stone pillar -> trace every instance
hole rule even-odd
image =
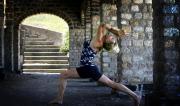
[[[4,29],[3,24],[0,24],[0,68],[4,68],[4,40],[3,42],[4,34]],[[3,23],[3,18],[0,18],[0,22],[1,20]],[[1,71],[1,70],[0,69],[0,71]]]
[[[97,35],[97,31],[98,27],[100,24],[102,20],[101,18],[101,14],[100,10],[101,10],[100,0],[92,0],[91,3],[91,39],[95,36]],[[103,71],[102,64],[102,54],[101,53],[97,55],[96,56],[95,60],[97,65],[101,72]]]
[[[153,0],[154,16],[154,23],[153,27],[154,31],[154,58],[155,62],[154,67],[154,91],[156,95],[156,97],[160,97],[158,98],[159,100],[162,96],[165,99],[170,99],[179,98],[180,92],[180,49],[179,51],[180,45],[180,39],[179,41],[180,35],[180,26],[179,28],[180,23],[179,19],[180,19],[179,15],[180,15],[179,9],[180,7],[180,3],[175,1],[176,0],[165,0],[162,2],[154,0]]]
[[[0,1],[0,67],[3,68],[4,67],[3,62],[4,58],[3,60],[3,43],[4,29],[4,1]],[[1,70],[0,69],[0,71],[1,71]]]
[[[80,29],[79,28],[75,29],[71,29],[70,32],[70,41],[69,39],[70,43],[70,47],[69,60],[70,67],[75,67],[79,66],[81,52],[83,44],[84,38],[84,29]]]
[[[86,4],[85,2],[86,6],[85,15],[85,39],[87,40],[91,39],[91,1],[90,0],[86,0]]]
[[[14,65],[13,66],[15,72],[19,72],[22,71],[18,69],[18,66],[19,62],[17,61],[21,61],[19,59],[19,50],[18,41],[19,43],[18,38],[19,38],[18,35],[19,30],[18,26],[12,28],[14,29],[13,36],[13,40],[12,38],[13,42],[12,47],[13,51],[12,49],[13,53],[12,57],[13,56],[12,58],[14,60],[12,60]]]
[[[102,62],[103,73],[113,79],[118,79],[116,78],[117,72],[117,54],[112,52],[108,52],[104,50],[102,56],[103,57]],[[110,24],[115,27],[117,27],[117,13],[116,15],[117,10],[115,2],[114,3],[112,2],[106,2],[108,3],[103,3],[102,6],[102,22]]]
[[[5,68],[6,72],[12,72],[13,70],[13,66],[12,55],[13,57],[12,53],[13,55],[12,50],[12,45],[13,41],[12,43],[13,33],[13,21],[11,20],[7,20],[6,23],[5,33],[4,38],[4,53],[5,51],[4,55],[5,57],[4,58],[5,64]]]
[[[127,30],[130,34],[125,37],[121,39],[121,61],[120,59],[121,64],[122,65],[117,67],[123,69],[122,74],[123,72],[123,81],[128,84],[132,84],[147,83],[152,83],[153,79],[153,41],[152,37],[153,33],[152,26],[152,9],[152,0],[118,0],[118,25],[121,25],[123,29]]]

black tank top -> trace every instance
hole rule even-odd
[[[94,60],[96,53],[90,46],[90,41],[89,40],[84,42],[82,51],[81,56],[80,65],[82,66],[86,65],[91,66],[95,66]]]

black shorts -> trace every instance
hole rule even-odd
[[[96,66],[83,66],[76,68],[76,69],[78,73],[81,78],[91,78],[95,80],[96,81],[100,80],[99,79],[102,75],[99,71],[98,67]]]

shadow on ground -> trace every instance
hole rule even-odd
[[[13,76],[0,82],[0,106],[49,106],[48,103],[51,100],[56,96],[57,92],[58,83],[58,79],[59,75],[35,74],[21,74],[23,75],[19,75]],[[133,106],[133,104],[131,100],[128,96],[125,95],[120,93],[115,95],[111,95],[111,89],[103,86],[97,86],[96,82],[91,82],[87,79],[73,79],[68,81],[67,89],[66,89],[64,98],[64,102],[63,106]],[[57,105],[50,105],[53,106],[59,106]]]

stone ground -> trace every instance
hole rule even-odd
[[[20,74],[22,75],[11,76],[0,82],[0,106],[59,106],[57,105],[48,105],[48,102],[55,97],[56,93],[57,95],[58,79],[59,75],[57,74],[50,75],[44,74]],[[69,80],[65,93],[63,106],[133,106],[133,104],[130,98],[126,95],[122,93],[120,93],[112,95],[111,93],[111,89],[107,87],[103,86],[97,86],[97,82],[91,82],[87,79],[71,79],[73,80]]]

